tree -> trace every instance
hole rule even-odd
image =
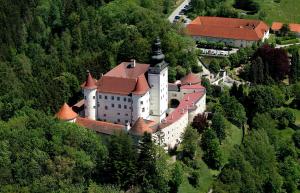
[[[136,176],[137,165],[136,160],[136,156],[137,152],[132,141],[131,137],[124,133],[120,133],[112,136],[109,142],[108,149],[109,154],[108,155],[107,173],[109,178],[109,182],[116,185],[120,186],[125,190],[129,189],[131,186],[135,185],[137,179]]]
[[[219,142],[216,136],[215,132],[210,129],[207,129],[203,134],[201,140],[201,146],[203,150],[203,159],[208,166],[213,169],[218,169],[221,167],[222,161],[222,155],[219,146]]]
[[[300,51],[296,50],[294,52],[293,50],[291,62],[290,80],[291,83],[295,83],[300,80],[300,59],[299,52]]]
[[[300,130],[297,130],[293,135],[292,137],[296,147],[299,148],[300,148]]]
[[[201,114],[197,114],[194,118],[192,123],[192,127],[196,129],[199,132],[197,133],[202,133],[208,125],[207,122],[207,118],[205,114],[203,113]]]
[[[237,99],[233,97],[231,97],[226,93],[221,96],[220,101],[221,104],[223,109],[224,109],[224,114],[226,118],[234,124],[239,127],[242,127],[243,125],[247,120],[245,109],[243,105],[237,101]]]
[[[137,165],[139,169],[138,179],[138,183],[143,193],[144,192],[152,192],[156,191],[160,192],[165,193],[169,191],[168,182],[165,175],[165,172],[167,168],[167,164],[165,159],[163,156],[163,154],[159,154],[157,148],[153,142],[151,138],[151,134],[145,133],[141,141],[139,146],[138,165]]]
[[[212,120],[212,124],[211,126],[214,131],[215,131],[217,138],[218,136],[219,142],[221,145],[221,142],[225,139],[226,135],[226,130],[225,132],[226,126],[226,120],[223,115],[219,113],[215,113],[213,116]]]
[[[187,158],[192,159],[194,158],[197,151],[198,143],[198,141],[199,135],[195,129],[191,127],[187,127],[187,128],[183,135],[182,140],[182,145],[181,143],[183,150],[183,156],[185,157],[189,157]]]
[[[287,193],[291,193],[296,191],[300,180],[300,167],[296,160],[295,160],[291,157],[287,157],[280,165],[280,174],[284,177],[283,188],[284,189],[285,189]]]
[[[210,63],[209,66],[209,70],[214,73],[217,74],[220,70],[220,66],[217,60],[213,59]]]
[[[171,180],[169,181],[170,191],[171,192],[177,193],[180,185],[181,185],[181,184],[183,180],[183,169],[181,164],[179,163],[181,162],[176,162],[171,174]]]

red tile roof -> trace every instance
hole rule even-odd
[[[300,33],[300,24],[290,23],[289,25],[290,31],[298,33]],[[271,29],[274,31],[278,31],[282,28],[283,24],[284,23],[278,22],[273,22]]]
[[[66,121],[74,119],[78,116],[67,103],[64,103],[62,107],[60,108],[59,112],[55,115],[58,119]]]
[[[271,28],[273,31],[277,31],[281,29],[283,25],[283,23],[279,22],[273,22]]]
[[[90,71],[89,73],[88,71],[88,75],[85,83],[84,86],[85,89],[96,89],[97,88],[96,83],[96,82],[91,75]]]
[[[146,64],[136,63],[135,67],[130,67],[132,66],[132,62],[122,62],[122,63],[115,67],[104,75],[105,76],[114,77],[125,78],[134,79],[141,75],[146,73],[147,72],[150,65],[148,64]]]
[[[300,33],[300,24],[296,24],[292,23],[288,25],[290,26],[289,27],[292,32]]]
[[[78,124],[78,125],[95,131],[101,133],[111,135],[115,133],[124,131],[125,127],[124,125],[121,125],[107,122],[91,120],[86,118],[78,117],[76,120],[76,124]]]
[[[191,84],[197,84],[201,83],[201,80],[198,75],[195,74],[191,72],[189,73],[185,76],[186,77],[181,78],[181,83],[182,85]]]
[[[205,86],[204,88],[203,86],[199,84],[194,84],[196,85],[184,85],[179,88],[182,89],[186,89],[201,90],[205,90]]]
[[[205,92],[205,91],[201,92],[192,93],[184,95],[183,99],[181,100],[179,105],[175,110],[170,113],[162,123],[160,126],[160,128],[164,128],[177,121],[189,110],[194,109],[195,107],[194,105],[204,96]]]
[[[194,20],[187,26],[187,33],[192,36],[200,36],[213,37],[231,39],[254,41],[260,40],[264,37],[264,33],[268,31],[269,27],[263,22],[258,20],[252,20],[232,18],[214,17],[199,16]]]
[[[136,86],[134,91],[133,94],[139,95],[143,95],[150,89],[147,81],[144,75],[140,75],[137,80]]]
[[[135,135],[144,135],[145,132],[150,133],[154,132],[153,131],[150,127],[150,125],[145,122],[143,118],[139,117],[133,126],[129,131],[131,133]]]
[[[133,67],[132,68],[132,63],[128,62],[123,62],[108,72],[103,76],[101,78],[99,81],[97,81],[98,92],[117,94],[124,95],[128,95],[131,93],[136,92],[136,94],[142,94],[146,93],[149,89],[149,87],[147,81],[145,77],[145,73],[148,71],[149,65],[150,64],[142,64],[138,63]]]

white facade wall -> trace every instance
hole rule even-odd
[[[196,105],[196,109],[190,112],[189,115],[188,120],[189,118],[189,123],[191,123],[196,115],[200,113],[201,113],[205,112],[206,108],[206,94],[204,94],[202,98],[194,105]]]
[[[85,103],[84,101],[85,109],[85,117],[92,120],[96,120],[96,89],[84,89],[84,95]]]
[[[132,118],[132,97],[130,96],[119,95],[115,94],[101,93],[97,93],[97,101],[98,99],[97,106],[97,118],[102,121],[104,121],[121,124],[126,125],[126,122],[131,122]]]
[[[181,142],[181,137],[185,130],[188,125],[188,112],[186,109],[182,117],[175,122],[168,126],[162,129],[161,132],[163,133],[162,136],[163,136],[162,143],[165,147],[169,148],[173,148],[178,144]],[[157,138],[157,137],[158,136],[154,137]]]
[[[161,122],[161,120],[165,118],[167,109],[168,109],[168,68],[166,67],[158,74],[154,74],[148,73],[148,81],[151,89],[150,90],[150,112],[151,118],[155,120],[156,121]]]
[[[133,110],[132,123],[133,123],[140,117],[145,118],[143,119],[147,119],[149,118],[150,104],[150,94],[148,91],[146,94],[142,95],[133,95],[132,100],[133,98]]]

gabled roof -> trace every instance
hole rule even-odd
[[[201,80],[198,75],[195,74],[191,72],[189,73],[185,76],[182,78],[181,79],[181,83],[182,85],[191,84],[197,84],[201,83]]]
[[[118,132],[122,132],[125,128],[125,126],[117,124],[107,122],[91,120],[86,118],[78,117],[76,120],[76,124],[78,124],[78,125],[95,131],[99,133],[108,134],[106,135],[111,135]]]
[[[149,65],[150,64],[143,64],[135,63],[135,65],[132,64],[134,63],[127,62],[123,62],[108,72],[103,76],[101,78],[99,81],[97,81],[98,92],[117,94],[124,95],[128,95],[135,92],[135,94],[142,94],[146,93],[149,89],[149,87],[147,81],[145,77],[145,73],[148,71]]]
[[[254,20],[242,19],[232,18],[214,17],[200,16],[193,20],[187,27],[187,33],[192,36],[198,36],[213,37],[229,39],[245,40],[252,41],[256,41],[260,40],[264,37],[264,33],[268,31],[269,27],[263,22],[258,20]]]
[[[144,135],[145,132],[150,133],[154,132],[153,131],[148,124],[147,125],[143,118],[139,117],[133,126],[129,131],[131,133],[135,135],[139,135],[140,136]]]
[[[135,89],[133,93],[133,94],[138,95],[143,95],[150,89],[147,81],[144,75],[140,75],[137,79],[137,81]]]
[[[90,72],[88,72],[87,78],[85,82],[84,87],[86,89],[96,89],[97,87],[96,82],[93,78]]]
[[[78,117],[77,113],[74,112],[70,106],[66,103],[65,102],[61,108],[60,108],[59,112],[55,115],[58,119],[66,121],[76,119],[74,118]]]

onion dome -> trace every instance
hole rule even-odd
[[[144,75],[142,75],[138,77],[137,80],[136,86],[134,92],[133,90],[133,94],[139,95],[143,95],[144,94],[149,90],[149,86],[146,79]]]
[[[201,80],[198,75],[195,74],[191,72],[189,73],[184,77],[181,79],[181,83],[182,85],[193,84],[197,84],[201,83]]]
[[[150,133],[152,133],[152,129],[146,124],[143,118],[139,117],[133,126],[130,130],[129,132],[135,135],[140,135],[140,136],[144,135],[145,132]]]
[[[87,78],[85,83],[84,86],[85,89],[96,89],[97,87],[96,83],[91,74],[88,70],[87,72]]]
[[[60,108],[59,112],[55,115],[58,119],[62,120],[67,121],[75,119],[78,115],[78,114],[74,112],[70,106],[66,103],[65,102],[61,108]]]

